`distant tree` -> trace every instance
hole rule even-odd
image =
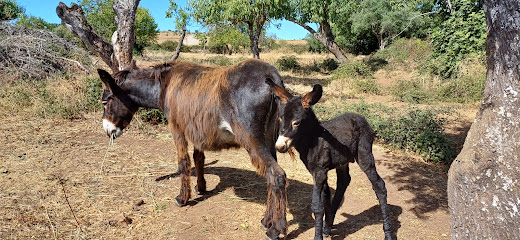
[[[200,44],[202,44],[204,50],[206,49],[206,45],[208,42],[208,37],[206,33],[202,33],[197,30],[195,32],[195,37],[198,41],[199,39]]]
[[[177,4],[172,0],[169,0],[170,4],[169,8],[166,12],[166,17],[169,18],[175,18],[176,28],[176,30],[180,31],[181,35],[175,52],[171,59],[172,60],[174,61],[179,57],[187,29],[187,26],[191,18],[191,13],[189,13],[187,9],[183,8],[179,8]]]
[[[26,14],[21,14],[21,15],[18,19],[15,24],[18,26],[22,26],[26,28],[43,29],[51,31],[55,29],[55,28],[59,26],[59,24],[50,23],[39,17],[30,16],[24,15]]]
[[[311,52],[318,53],[326,52],[328,51],[322,43],[316,39],[313,35],[309,34],[308,33],[304,39],[309,47],[309,51]]]
[[[334,28],[336,24],[344,24],[345,16],[348,16],[349,12],[348,10],[352,4],[350,0],[288,0],[289,7],[283,8],[285,20],[286,19],[299,25],[308,31],[320,42],[342,63],[347,62],[348,60],[342,48],[337,44],[334,32]],[[311,27],[313,23],[319,25],[317,30]]]
[[[351,16],[352,26],[352,32],[355,34],[362,34],[368,32],[374,35],[378,41],[379,49],[384,49],[395,36],[401,33],[409,27],[410,23],[416,22],[417,25],[421,19],[416,17],[421,15],[419,12],[415,11],[410,8],[398,5],[392,6],[391,1],[371,0],[362,0],[357,9]]]
[[[18,5],[16,0],[3,0],[1,1],[0,2],[0,21],[7,21],[16,19],[20,17],[24,14],[25,10],[23,7]]]
[[[247,47],[250,43],[247,35],[244,30],[240,31],[236,26],[224,25],[216,25],[209,28],[208,35],[210,40],[209,43],[209,47],[212,51],[222,53],[227,53],[231,55],[233,52],[237,52],[241,47]]]
[[[202,22],[207,25],[213,25],[218,24],[223,25],[230,24],[241,27],[244,23],[250,40],[250,47],[254,58],[260,58],[259,44],[261,35],[269,20],[275,18],[280,18],[282,13],[281,10],[285,1],[271,0],[257,0],[253,1],[249,0],[231,0],[227,1],[213,0],[191,0],[190,4],[193,9],[194,17],[197,21]]]

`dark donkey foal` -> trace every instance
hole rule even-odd
[[[283,88],[268,79],[266,82],[270,85],[282,102],[281,113],[281,131],[275,146],[279,152],[286,152],[293,146],[300,154],[301,159],[313,177],[314,182],[311,208],[314,213],[316,222],[315,231],[315,239],[323,239],[322,232],[326,235],[330,235],[335,215],[342,201],[345,192],[351,180],[348,163],[357,161],[360,167],[365,173],[371,182],[380,204],[382,210],[385,239],[392,239],[387,202],[387,192],[384,181],[377,173],[372,152],[372,145],[374,137],[374,133],[365,118],[358,114],[348,113],[328,121],[320,123],[311,108],[322,96],[322,89],[321,85],[315,85],[312,91],[308,93],[303,97],[293,96]],[[327,172],[332,169],[336,169],[337,175],[337,188],[332,201],[329,187],[327,183]],[[325,223],[322,222],[325,214]]]

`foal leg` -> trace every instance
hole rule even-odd
[[[178,165],[179,171],[181,175],[181,183],[180,194],[175,198],[176,206],[182,206],[186,205],[191,196],[190,181],[191,162],[188,153],[187,148],[188,144],[183,134],[172,127],[172,134],[176,148],[178,157]]]
[[[327,181],[327,171],[320,171],[313,174],[314,182],[312,196],[311,210],[313,211],[315,218],[315,233],[314,240],[323,240],[323,221],[325,206],[325,187],[329,188],[326,183]]]
[[[348,163],[344,165],[336,168],[337,180],[337,184],[336,191],[333,198],[330,210],[326,212],[325,218],[324,233],[326,235],[330,235],[331,230],[337,211],[341,204],[344,197],[345,192],[351,181],[351,177],[349,173],[349,167]]]
[[[193,157],[195,165],[196,172],[197,178],[197,184],[195,187],[197,194],[201,195],[205,193],[206,191],[206,182],[204,178],[204,167],[205,157],[204,152],[197,149],[194,149]]]
[[[384,180],[380,177],[376,170],[374,158],[372,152],[372,144],[367,145],[363,145],[363,141],[361,141],[358,151],[358,163],[361,168],[365,173],[370,181],[378,199],[380,204],[383,218],[383,228],[386,240],[392,239],[391,226],[390,219],[388,211],[387,198],[387,191]]]

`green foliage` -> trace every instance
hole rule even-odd
[[[334,59],[330,58],[326,58],[328,59],[324,59],[319,65],[319,68],[325,71],[329,72],[337,69],[339,66],[338,62]]]
[[[18,18],[24,14],[25,10],[22,6],[18,5],[17,1],[15,0],[2,0],[0,3],[0,21],[6,21],[13,20]]]
[[[379,87],[373,78],[355,78],[350,81],[351,87],[354,91],[356,93],[365,93],[376,94],[380,94],[381,92]]]
[[[431,102],[435,97],[434,92],[423,87],[420,85],[422,84],[415,80],[399,80],[394,86],[390,88],[391,94],[395,96],[397,100],[404,102],[412,103],[414,104]]]
[[[446,19],[440,23],[438,27],[434,28],[431,35],[432,51],[430,64],[431,72],[445,78],[455,77],[457,75],[460,62],[464,59],[465,56],[471,53],[476,53],[484,51],[486,36],[486,25],[482,2],[470,0],[461,0],[459,1],[453,1],[452,6],[453,11],[446,14]]]
[[[234,26],[226,25],[216,25],[211,27],[208,33],[209,39],[209,48],[211,52],[222,54],[223,53],[228,53],[230,54],[234,52],[236,53],[240,51],[240,49],[248,47],[250,45],[250,41],[247,35],[242,31],[241,31]]]
[[[30,16],[24,15],[26,14],[21,14],[17,22],[16,23],[17,26],[21,26],[27,28],[40,29],[49,30],[51,31],[56,28],[59,24],[55,24],[46,22],[46,21],[39,17]]]
[[[297,70],[301,69],[301,66],[295,56],[281,56],[276,62],[276,64],[278,68],[280,71]]]
[[[367,78],[372,77],[372,72],[369,66],[362,61],[350,61],[340,66],[335,70],[332,73],[333,79],[352,78]]]
[[[113,33],[118,29],[114,22],[115,16],[112,6],[114,0],[78,0],[85,14],[87,20],[97,34],[102,37],[105,41],[110,42]],[[157,25],[147,9],[138,7],[134,24],[135,29],[134,31],[136,38],[135,46],[137,52],[143,51],[142,49],[155,41],[158,33],[157,29]]]
[[[320,42],[313,36],[311,34],[307,34],[305,38],[303,39],[306,41],[310,52],[317,53],[327,53],[328,51],[324,45]]]
[[[411,39],[401,38],[396,40],[390,45],[384,49],[376,52],[373,57],[383,59],[392,64],[400,64],[415,65],[422,72],[426,72],[427,68],[429,64],[431,53],[431,47],[429,42],[419,39],[409,38]]]
[[[358,10],[351,14],[352,27],[351,31],[355,34],[373,34],[378,40],[380,49],[383,49],[392,39],[395,36],[403,30],[405,30],[411,20],[412,27],[420,24],[420,18],[412,18],[420,14],[411,8],[399,7],[393,7],[390,1],[370,0],[362,0],[359,5]]]
[[[371,70],[372,71],[374,72],[382,68],[388,64],[388,63],[389,62],[382,58],[374,56],[371,56],[363,60],[365,64],[369,66]]]
[[[158,109],[146,108],[140,108],[138,112],[136,113],[135,118],[137,118],[145,122],[147,122],[153,124],[163,124],[167,123],[167,119],[163,112],[162,111]]]
[[[464,59],[460,65],[457,77],[452,79],[448,79],[447,82],[439,87],[436,92],[439,99],[446,101],[451,101],[463,103],[476,102],[482,99],[486,78],[486,69],[484,53],[472,54]]]

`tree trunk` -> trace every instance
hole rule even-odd
[[[132,53],[135,41],[134,30],[135,13],[140,0],[129,0],[119,1],[115,0],[113,7],[116,14],[115,21],[117,25],[117,30],[112,37],[112,45],[106,42],[92,30],[92,28],[88,23],[80,6],[78,5],[73,5],[69,8],[61,1],[56,9],[57,16],[62,20],[62,24],[81,40],[87,47],[91,51],[101,58],[111,69],[114,72],[125,69],[130,69],[135,67],[135,61],[132,60]]]
[[[78,5],[73,5],[69,8],[62,2],[60,2],[56,9],[56,12],[62,23],[65,27],[81,40],[90,51],[94,53],[104,61],[111,69],[114,72],[118,71],[118,65],[117,61],[113,62],[113,49],[112,45],[106,42],[98,35],[93,31],[91,26],[88,23],[80,6]]]
[[[140,0],[115,0],[113,4],[113,8],[116,14],[115,21],[117,28],[116,32],[112,36],[112,41],[114,52],[114,60],[118,61],[119,65],[119,70],[129,69],[133,67],[133,51],[135,40],[134,30],[135,14]]]
[[[255,31],[253,22],[252,24],[250,21],[248,24],[248,33],[250,40],[251,43],[250,46],[253,56],[253,58],[258,59],[260,59],[259,52],[259,36],[261,33],[261,29],[256,29],[256,31]],[[263,22],[262,25],[263,27]]]
[[[326,47],[329,52],[333,54],[340,63],[345,63],[349,61],[345,54],[341,49],[335,42],[335,39],[331,29],[330,24],[326,21],[322,21],[319,26],[318,32],[317,32],[305,23],[302,23],[295,19],[286,19],[297,24],[301,26],[311,33],[316,39]]]
[[[484,0],[484,8],[488,30],[487,43],[487,63],[488,67],[486,84],[483,99],[477,116],[469,132],[462,150],[450,167],[448,179],[448,194],[452,239],[520,239],[520,171],[520,93],[520,25],[518,21],[520,17],[520,2],[516,0],[504,0],[500,1]]]
[[[176,61],[178,58],[180,54],[182,45],[183,45],[183,41],[185,37],[186,33],[186,26],[183,26],[181,35],[179,41],[178,45],[177,45],[175,53],[172,57],[171,59],[172,61]]]

